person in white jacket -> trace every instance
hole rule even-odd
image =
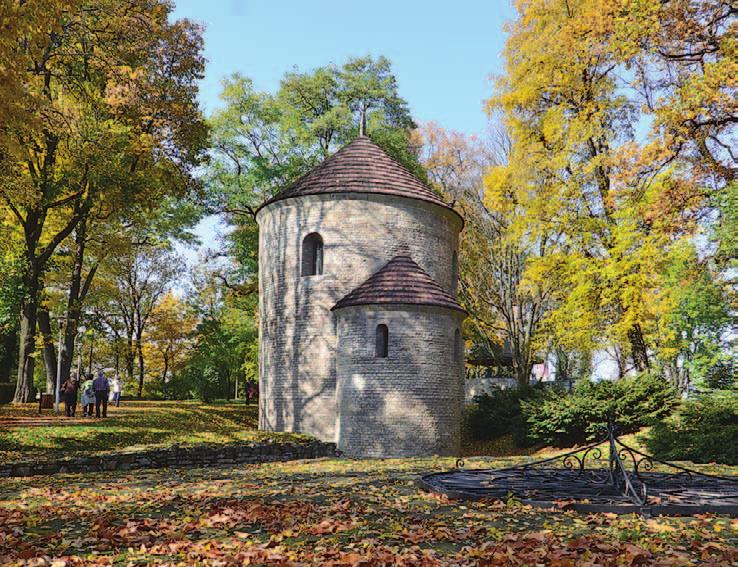
[[[111,402],[115,404],[116,407],[119,407],[120,403],[120,398],[122,391],[122,385],[120,380],[117,374],[111,381],[111,389],[110,393],[111,397]]]

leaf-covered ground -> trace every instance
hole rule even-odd
[[[55,415],[54,411],[46,410],[39,416],[36,404],[12,405],[0,405],[0,460],[44,459],[67,456],[84,455],[120,450],[131,450],[203,443],[231,443],[270,439],[277,441],[296,441],[307,437],[295,435],[267,433],[256,431],[258,407],[254,404],[234,403],[205,404],[198,402],[142,402],[124,401],[119,408],[109,406],[107,419],[83,418],[79,405],[76,419]]]
[[[202,469],[141,471],[130,474],[42,477],[0,480],[0,563],[50,563],[55,559],[74,564],[101,564],[192,563],[225,565],[287,563],[321,565],[685,565],[690,564],[729,565],[738,563],[738,525],[734,519],[710,517],[644,519],[636,516],[580,515],[573,512],[535,510],[516,503],[462,503],[422,492],[415,485],[419,472],[452,467],[451,459],[412,459],[377,461],[354,461],[339,459]],[[511,460],[474,460],[469,466],[502,466]]]

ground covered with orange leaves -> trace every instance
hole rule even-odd
[[[381,461],[336,459],[202,469],[137,471],[130,473],[55,476],[0,480],[0,564],[199,564],[438,565],[684,565],[695,564],[728,565],[738,563],[738,525],[735,519],[704,516],[685,518],[651,518],[536,510],[516,502],[457,502],[421,491],[415,484],[419,473],[452,467],[451,459],[410,459]],[[511,460],[474,460],[467,466],[502,466]]]

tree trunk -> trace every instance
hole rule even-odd
[[[515,364],[515,373],[516,379],[519,385],[525,386],[530,385],[532,369],[532,365],[529,363],[525,363],[524,362]]]
[[[116,335],[113,342],[114,346],[114,359],[115,375],[118,376],[120,375],[120,338]]]
[[[167,377],[169,366],[169,356],[167,351],[166,350],[163,354],[163,359],[164,365],[162,377],[162,383],[166,383],[167,381]]]
[[[37,315],[39,331],[41,332],[43,341],[43,355],[46,379],[46,393],[54,394],[56,389],[57,357],[50,322],[50,316],[48,310],[44,308],[40,308]]]
[[[88,364],[88,374],[92,374],[93,363],[94,343],[94,330],[90,335],[90,344]]]
[[[648,353],[641,327],[636,323],[627,333],[630,344],[632,361],[637,372],[641,372],[650,369],[650,365]]]
[[[61,357],[62,361],[61,366],[62,370],[61,377],[62,383],[69,377],[73,363],[76,338],[81,318],[82,306],[97,268],[97,265],[91,269],[86,278],[82,279],[86,241],[87,219],[83,218],[78,225],[75,231],[75,253],[72,274],[70,281],[67,305],[67,322],[64,335],[64,340]]]
[[[129,382],[133,382],[134,378],[134,356],[135,354],[133,344],[133,337],[130,330],[127,335],[126,342],[125,358],[126,372]]]
[[[138,398],[142,397],[142,393],[144,380],[144,360],[142,348],[142,342],[140,338],[137,341],[137,346],[138,362],[139,366],[138,389]]]
[[[29,403],[35,400],[34,374],[35,366],[35,346],[37,319],[39,280],[34,266],[29,266],[25,280],[26,294],[21,305],[21,317],[17,382],[14,401],[18,403]]]
[[[513,374],[517,382],[521,386],[526,386],[530,384],[532,368],[531,357],[525,339],[515,337],[508,335],[511,345],[511,353],[513,370]]]

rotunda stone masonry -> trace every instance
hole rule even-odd
[[[458,237],[463,225],[462,218],[430,189],[369,139],[361,135],[259,208],[260,374],[259,429],[309,433],[324,441],[334,441],[347,456],[457,455],[463,392],[463,345],[460,332],[465,313],[455,298],[458,273]]]

